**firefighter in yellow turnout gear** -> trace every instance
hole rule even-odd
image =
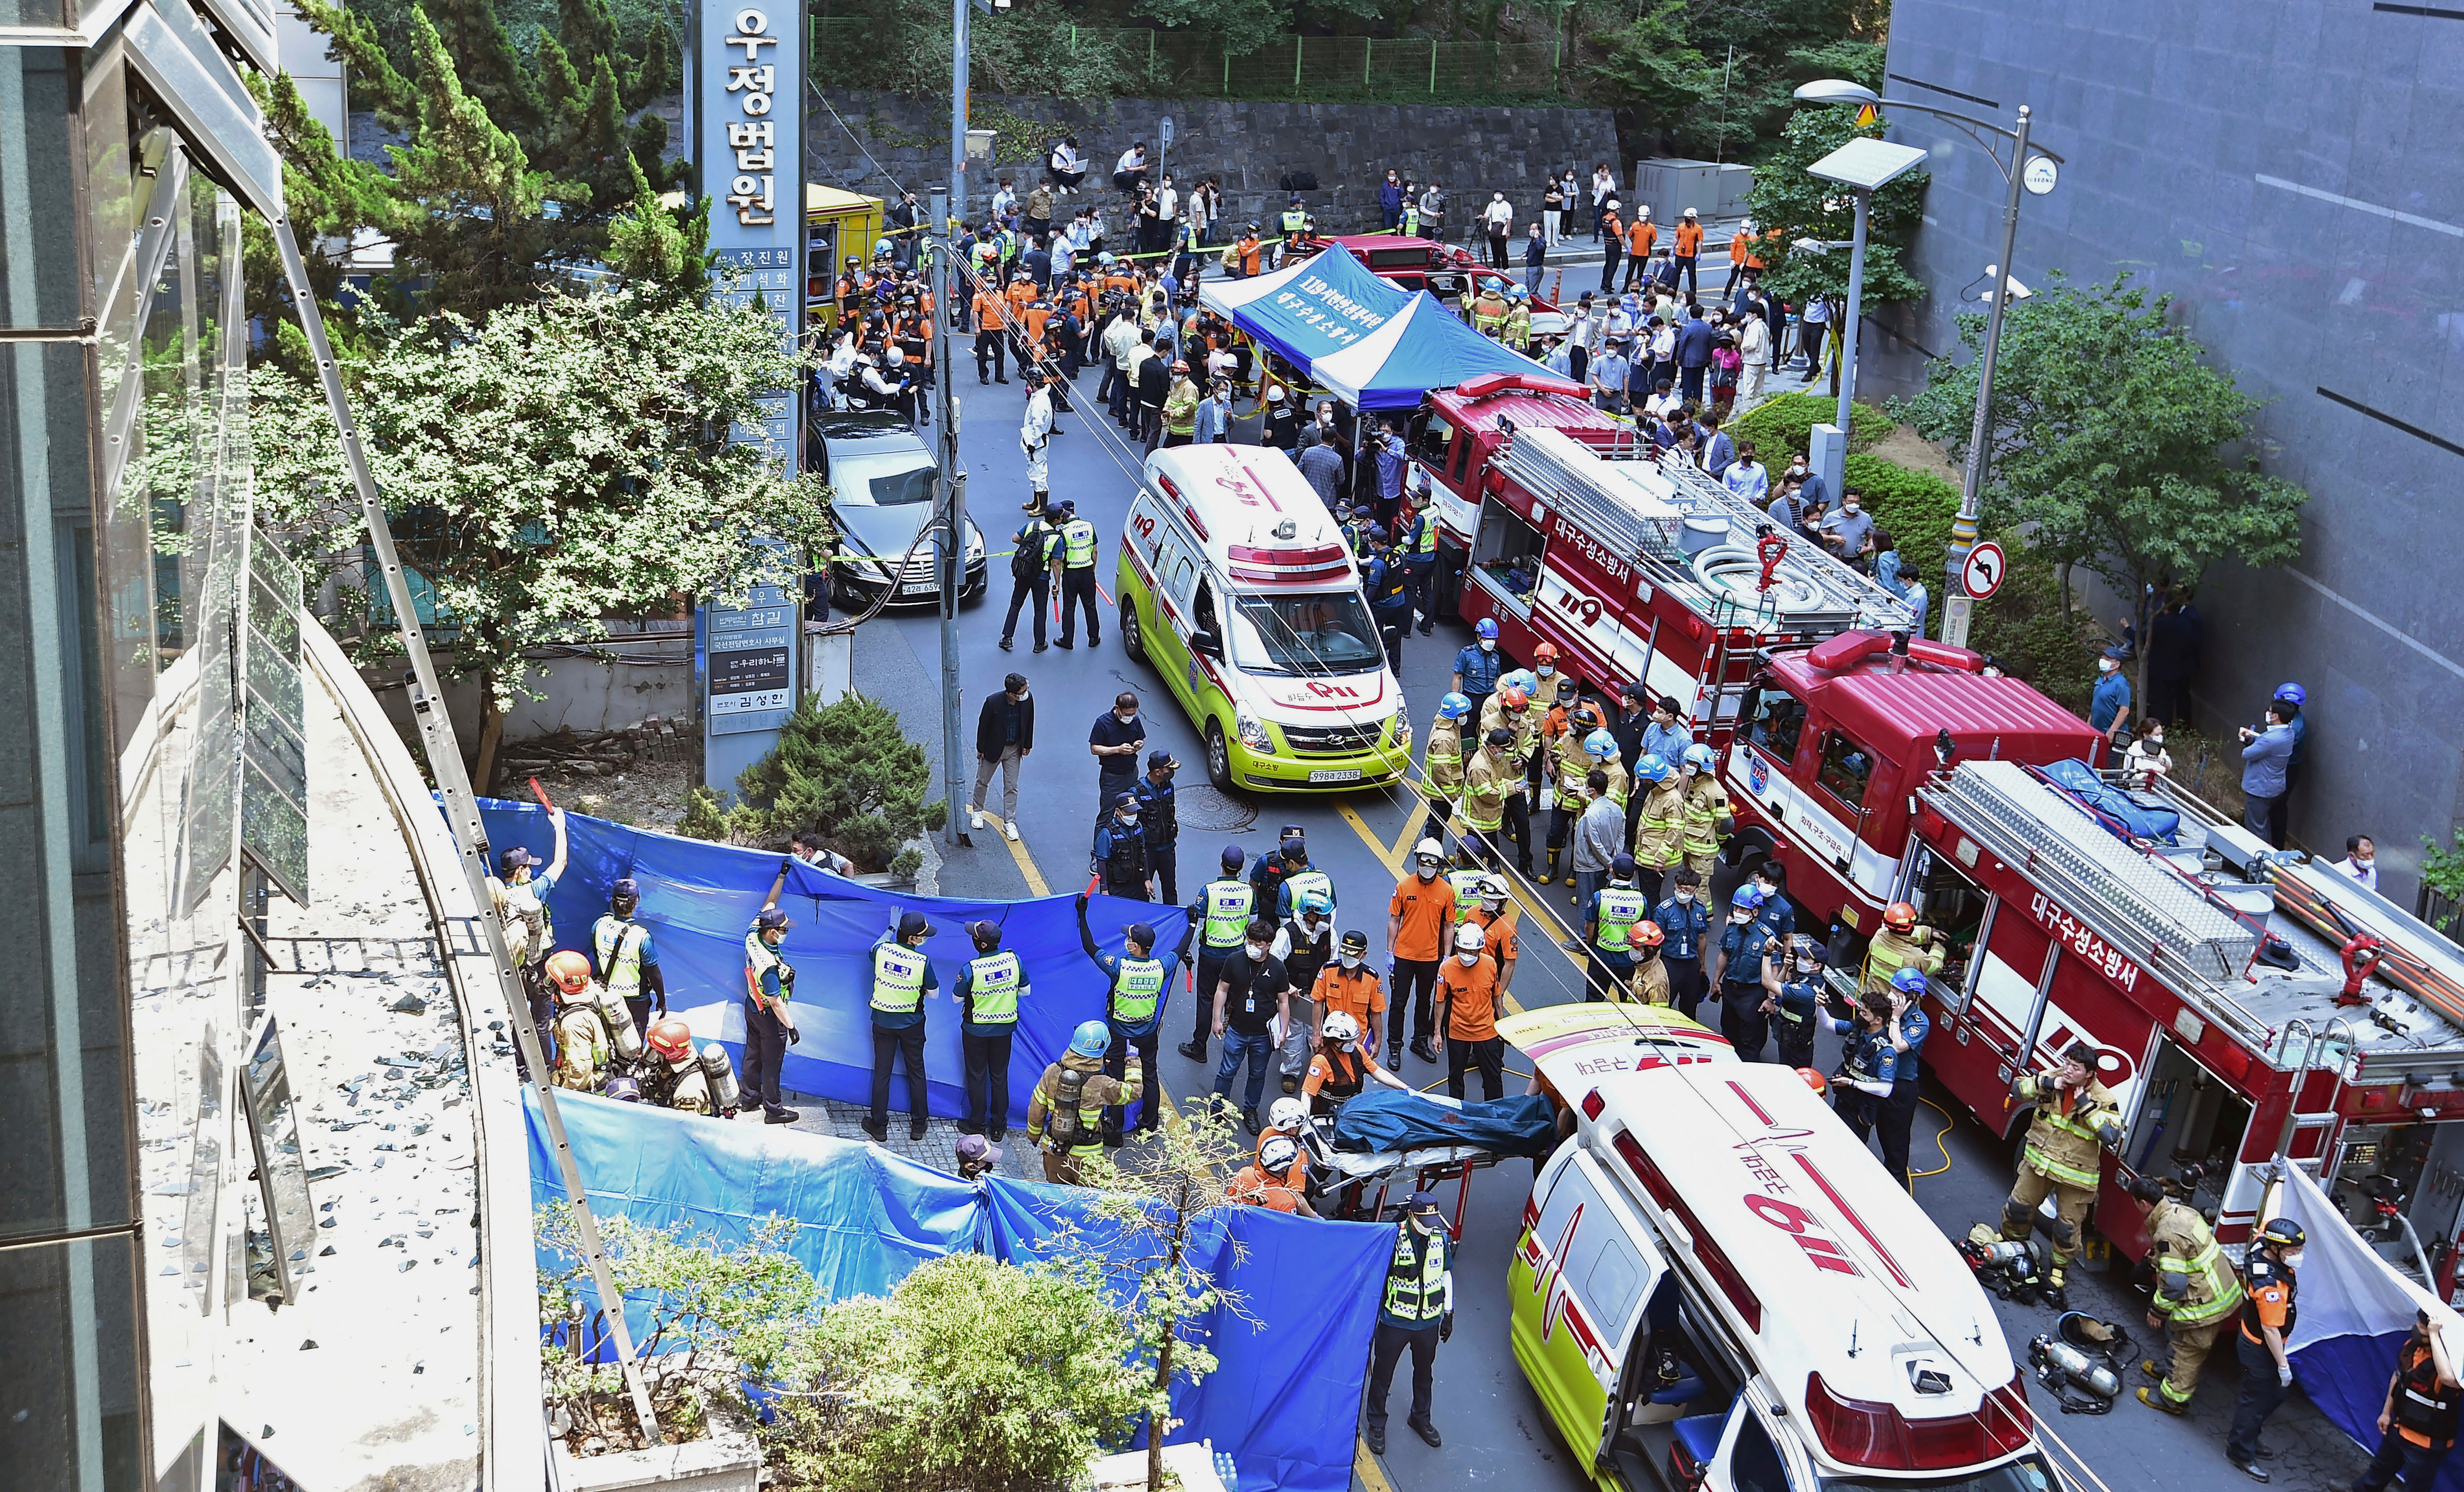
[[[2154,1388],[2141,1387],[2136,1393],[2142,1403],[2177,1415],[2185,1414],[2215,1339],[2233,1321],[2245,1297],[2241,1282],[2203,1216],[2184,1201],[2173,1198],[2165,1183],[2150,1177],[2134,1178],[2127,1189],[2134,1198],[2152,1205],[2145,1223],[2152,1246],[2148,1257],[2157,1283],[2147,1324],[2165,1330],[2170,1350],[2169,1370],[2152,1358],[2142,1362],[2142,1370],[2161,1380]]]
[[[2121,1144],[2124,1128],[2116,1099],[2094,1076],[2097,1050],[2084,1041],[2073,1043],[2052,1074],[2023,1076],[2016,1087],[2017,1100],[2036,1103],[2014,1185],[2003,1211],[2001,1236],[2022,1242],[2032,1237],[2040,1204],[2049,1193],[2055,1198],[2057,1220],[2050,1230],[2052,1248],[2047,1283],[2057,1291],[2064,1286],[2067,1265],[2078,1250],[2086,1214],[2096,1194],[2102,1150]]]
[[[1907,902],[1891,903],[1882,914],[1883,927],[1871,939],[1860,981],[1860,993],[1878,993],[1887,997],[1892,988],[1892,977],[1901,968],[1912,967],[1928,975],[1940,972],[1946,957],[1935,930],[1918,924],[1916,907]]]
[[[1027,1115],[1027,1136],[1042,1153],[1045,1180],[1058,1184],[1084,1185],[1082,1163],[1102,1154],[1105,1110],[1133,1101],[1143,1080],[1134,1047],[1130,1049],[1126,1074],[1117,1080],[1104,1071],[1112,1035],[1105,1020],[1081,1022],[1063,1057],[1048,1066],[1036,1087]]]

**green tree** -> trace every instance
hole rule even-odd
[[[1290,0],[1135,0],[1132,12],[1168,28],[1193,30],[1214,36],[1231,57],[1245,56],[1271,43],[1293,25],[1293,10]]]
[[[813,1492],[1007,1492],[1014,1487],[1075,1487],[1103,1441],[1126,1437],[1143,1401],[1143,1374],[1130,1364],[1136,1344],[1090,1270],[1048,1264],[1022,1268],[975,1254],[957,1254],[918,1265],[885,1297],[847,1297],[792,1333],[775,1376],[774,1418],[758,1430],[771,1473]]]
[[[905,735],[894,712],[859,693],[818,706],[808,698],[787,718],[777,746],[739,774],[737,786],[742,801],[736,810],[716,817],[716,801],[692,803],[679,831],[694,837],[777,843],[798,829],[815,829],[861,865],[913,873],[913,865],[894,858],[908,839],[945,823],[948,806],[944,800],[922,801],[933,785],[923,747]]]
[[[1687,43],[1685,0],[1660,0],[1616,30],[1595,33],[1589,39],[1597,60],[1589,66],[1589,82],[1595,95],[1614,108],[1638,118],[1647,128],[1663,131],[1676,129],[1694,117],[1720,83],[1720,75],[1701,51]]]
[[[1749,213],[1759,229],[1775,236],[1765,247],[1766,285],[1793,302],[1821,296],[1831,307],[1835,336],[1844,324],[1851,255],[1845,248],[1827,252],[1798,249],[1799,240],[1846,243],[1853,235],[1855,194],[1841,186],[1812,176],[1809,167],[1855,138],[1882,136],[1883,120],[1859,127],[1856,110],[1842,105],[1800,108],[1790,118],[1781,140],[1759,163],[1748,200]],[[1867,307],[1922,297],[1925,289],[1904,266],[1903,248],[1921,218],[1926,173],[1913,170],[1872,195],[1861,302]],[[1833,359],[1835,393],[1838,359]]]
[[[523,651],[540,643],[588,643],[604,635],[609,615],[666,614],[679,597],[741,597],[754,583],[796,584],[804,555],[831,533],[818,478],[781,479],[759,447],[730,440],[728,431],[760,419],[762,395],[801,376],[767,317],[689,301],[660,301],[627,290],[506,306],[481,326],[448,313],[404,332],[345,367],[369,461],[404,559],[454,634],[452,671],[485,678],[487,707],[477,776],[484,786],[501,709],[525,689]],[[293,552],[343,554],[345,607],[365,611],[382,592],[357,565],[363,526],[330,416],[317,390],[279,367],[259,367],[252,377],[252,422],[259,509],[295,538]],[[396,645],[389,628],[373,629],[365,647],[378,657]],[[758,537],[785,546],[757,550]]]
[[[2249,419],[2265,402],[2240,390],[2230,373],[2207,365],[2200,345],[2168,321],[2169,296],[2151,296],[2125,273],[2103,284],[2073,286],[2057,272],[2047,289],[2006,312],[1987,432],[1990,476],[1986,495],[1997,524],[2026,524],[2032,548],[2059,567],[2084,567],[2127,599],[2167,585],[2194,585],[2216,559],[2229,556],[2253,568],[2281,566],[2298,557],[2303,488],[2259,472]],[[1986,317],[1969,312],[1958,321],[1965,363],[1946,357],[1929,365],[1925,391],[1894,406],[1897,413],[1964,460],[1971,430]]]

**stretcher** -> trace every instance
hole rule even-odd
[[[1454,1182],[1456,1193],[1449,1219],[1449,1231],[1460,1238],[1473,1171],[1493,1167],[1501,1157],[1492,1150],[1470,1145],[1429,1146],[1370,1152],[1338,1149],[1333,1143],[1333,1117],[1318,1116],[1303,1131],[1311,1195],[1334,1197],[1329,1215],[1373,1222],[1401,1215],[1401,1199],[1389,1214],[1389,1194],[1398,1180],[1409,1178],[1404,1194],[1435,1191],[1446,1182]],[[1441,1095],[1421,1095],[1431,1102],[1459,1109],[1463,1101]]]

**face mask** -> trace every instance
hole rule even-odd
[[[2303,1259],[2306,1250],[2298,1249],[2283,1255],[2284,1265],[2288,1268],[2299,1269]]]
[[[1485,652],[1494,652],[1497,645],[1495,639],[1484,638],[1480,640],[1480,648]]]
[[[1340,964],[1346,970],[1356,969],[1360,965],[1362,960],[1359,956],[1351,954],[1344,954],[1340,956]]]
[[[1419,879],[1424,881],[1434,880],[1439,874],[1437,866],[1431,864],[1423,863],[1418,867],[1418,874]]]
[[[524,867],[516,872],[512,884],[520,885],[528,883],[532,879],[532,872],[528,867]]]
[[[1859,505],[1851,503],[1843,505],[1843,511],[1846,516],[1853,517],[1858,516],[1861,510]]]
[[[1696,893],[1693,888],[1681,887],[1676,890],[1674,894],[1677,901],[1682,903],[1689,903],[1695,899]]]
[[[1469,968],[1476,965],[1481,955],[1476,951],[1466,951],[1457,955],[1460,963],[1464,967]]]
[[[1732,912],[1732,924],[1739,926],[1749,925],[1755,919],[1755,913],[1750,909],[1740,908]]]
[[[1346,1054],[1350,1054],[1355,1051],[1357,1047],[1357,1041],[1346,1039],[1337,1043],[1338,1050]]]
[[[2100,673],[2114,673],[2118,668],[2118,661],[2108,658],[2101,658],[2098,665]]]
[[[2352,861],[2357,868],[2365,870],[2374,867],[2374,857],[2357,857]]]

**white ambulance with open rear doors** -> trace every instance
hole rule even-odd
[[[1572,1049],[1537,1058],[1544,1074],[1580,1118],[1537,1181],[1509,1269],[1512,1350],[1562,1435],[1605,1488],[1724,1492],[2060,1492],[2038,1445],[2022,1375],[1985,1294],[1948,1240],[1793,1070],[1773,1064],[1691,1061],[1619,1071],[1592,1053]]]

